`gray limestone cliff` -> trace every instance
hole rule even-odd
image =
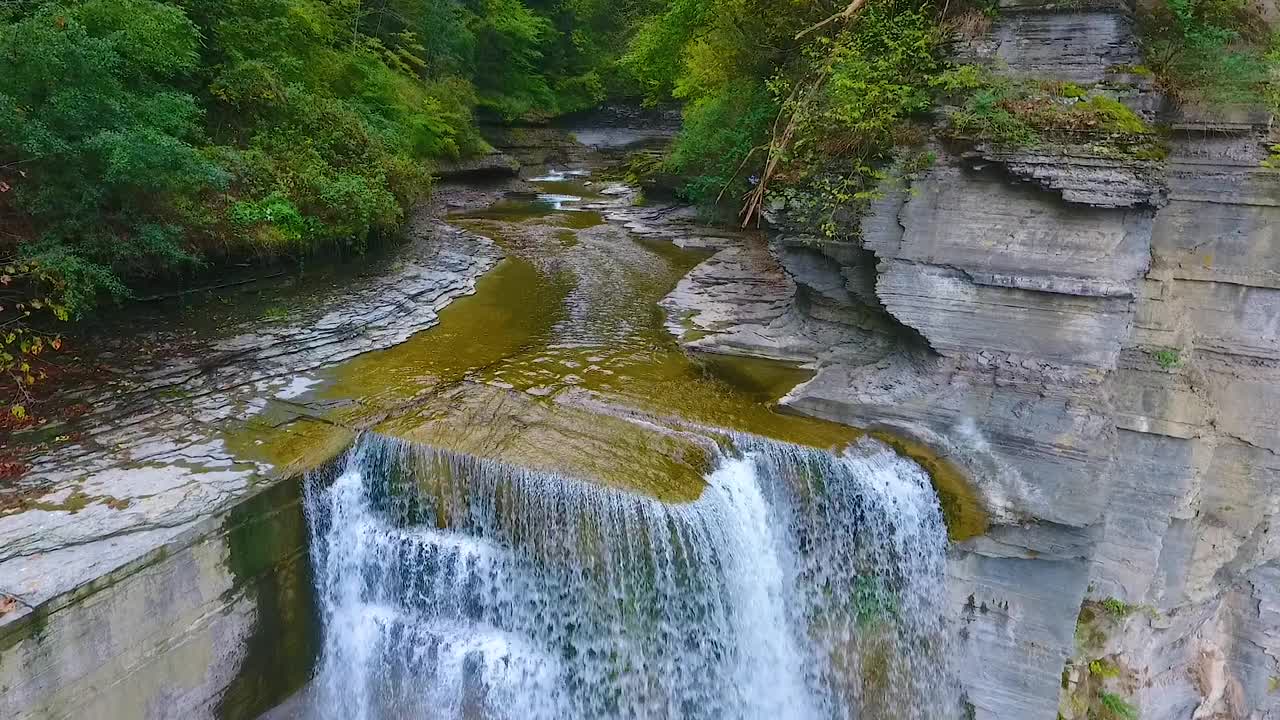
[[[949,565],[957,660],[975,717],[1008,720],[1095,717],[1102,702],[1124,702],[1148,720],[1280,717],[1280,535],[1271,534],[1280,503],[1280,173],[1263,167],[1271,122],[1265,115],[1165,111],[1171,153],[1161,161],[1118,157],[1089,146],[1049,145],[1014,151],[983,147],[944,151],[928,170],[890,177],[861,223],[861,243],[808,238],[779,211],[773,218],[781,232],[767,247],[727,248],[696,270],[667,301],[690,347],[812,362],[818,373],[783,401],[796,411],[913,438],[965,471],[991,524],[986,532],[954,542]],[[1121,3],[1049,4],[1007,4],[987,34],[958,50],[965,58],[1013,75],[1115,89],[1133,109],[1152,117],[1161,103],[1142,78],[1117,77],[1116,70],[1140,62],[1130,10]]]

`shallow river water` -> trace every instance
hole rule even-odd
[[[597,200],[588,174],[560,171],[534,179],[542,192],[512,197],[452,222],[495,239],[507,257],[477,284],[477,292],[443,310],[440,325],[386,351],[368,353],[327,372],[312,393],[335,402],[361,397],[358,411],[396,409],[337,462],[307,478],[306,503],[324,640],[313,683],[270,718],[717,718],[945,718],[958,700],[946,662],[942,615],[946,530],[930,478],[919,466],[850,428],[779,413],[772,403],[808,374],[769,360],[688,355],[664,327],[658,303],[705,254],[633,237],[589,208]]]

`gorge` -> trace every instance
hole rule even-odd
[[[628,152],[666,146],[673,119],[657,111],[595,116],[589,126],[489,128],[494,153],[443,170],[444,182],[415,210],[406,241],[356,274],[260,288],[235,301],[236,321],[203,327],[176,352],[144,361],[130,356],[127,336],[102,346],[127,372],[88,390],[76,437],[42,451],[0,508],[0,718],[686,718],[1247,719],[1280,717],[1280,547],[1270,535],[1280,493],[1280,172],[1271,167],[1272,117],[1259,109],[1176,106],[1141,68],[1143,50],[1130,3],[1009,2],[947,48],[951,58],[1007,80],[1050,84],[1068,109],[1105,96],[1161,129],[1159,153],[1086,127],[1025,146],[956,136],[943,111],[930,116],[913,149],[880,168],[863,212],[835,215],[857,233],[832,237],[795,196],[770,199],[761,230],[726,227],[663,195],[661,178],[627,177]]]

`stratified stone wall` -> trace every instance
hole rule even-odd
[[[211,517],[129,565],[85,583],[74,594],[32,610],[28,609],[0,628],[0,716],[10,720],[50,720],[90,718],[252,720],[302,686],[312,666],[316,625],[304,514],[300,502],[298,481],[282,483],[221,516]]]
[[[731,298],[741,286],[730,274],[704,272],[668,299],[702,333],[691,344],[705,349],[809,358],[819,372],[784,401],[795,410],[864,427],[883,427],[920,440],[967,471],[993,523],[988,533],[953,545],[948,579],[955,618],[957,662],[975,717],[1013,720],[1087,717],[1105,690],[1136,706],[1146,720],[1271,717],[1280,711],[1280,539],[1272,530],[1280,498],[1280,174],[1262,167],[1271,126],[1268,115],[1181,112],[1159,118],[1173,126],[1172,152],[1165,161],[1122,158],[1084,143],[1016,151],[980,146],[957,155],[938,148],[938,163],[914,176],[890,176],[862,225],[862,247],[807,238],[779,212],[774,268],[795,282],[794,302],[748,332],[730,322],[701,323],[698,314],[710,297]],[[1152,119],[1162,100],[1130,67],[1141,63],[1130,6],[1122,2],[1050,3],[1007,1],[988,35],[960,47],[960,58],[1018,77],[1067,80],[1107,91]],[[734,316],[721,302],[718,318]]]

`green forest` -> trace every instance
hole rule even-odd
[[[927,164],[922,128],[946,110],[945,124],[955,136],[1026,144],[1059,130],[1098,129],[1138,157],[1159,157],[1158,132],[1117,102],[1096,96],[1064,110],[1056,100],[1083,92],[1064,83],[1014,84],[948,58],[954,38],[983,31],[1000,10],[991,0],[813,0],[9,0],[0,4],[0,258],[0,365],[19,385],[40,382],[30,358],[61,346],[61,327],[127,300],[150,281],[187,282],[234,262],[276,262],[324,253],[354,254],[395,235],[410,206],[430,192],[436,165],[488,149],[479,129],[485,123],[540,123],[606,103],[682,103],[685,124],[662,166],[682,179],[682,199],[750,217],[777,198],[811,212],[815,227],[839,235],[841,213],[859,208],[887,163]],[[1154,76],[1162,90],[1180,102],[1275,105],[1269,81],[1280,50],[1244,0],[1149,0],[1139,11],[1147,64],[1129,71]]]

